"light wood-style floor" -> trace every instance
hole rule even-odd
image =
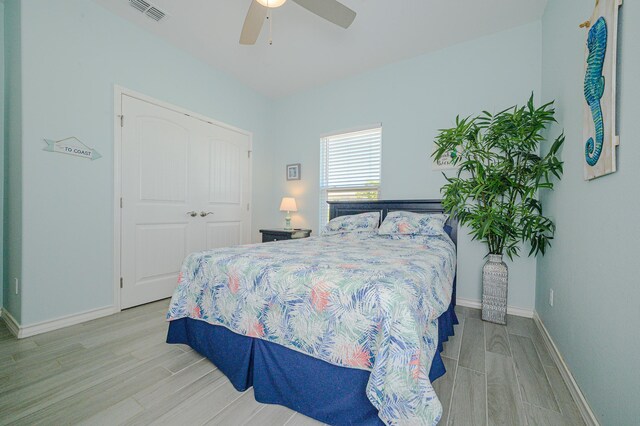
[[[160,301],[83,324],[20,340],[13,338],[0,320],[0,424],[38,424],[135,425],[158,424],[283,425],[296,426],[319,425],[320,423],[280,406],[259,404],[255,401],[251,390],[239,394],[214,365],[187,347],[165,344],[167,325],[163,318],[169,301]],[[583,424],[577,409],[557,369],[552,362],[532,320],[509,316],[507,327],[481,322],[478,310],[459,308],[461,324],[456,327],[456,336],[445,345],[444,358],[448,373],[434,384],[444,407],[443,424],[460,425],[500,424],[505,425],[564,425]]]

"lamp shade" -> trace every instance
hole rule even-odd
[[[286,211],[295,212],[297,211],[297,207],[296,203],[295,198],[289,197],[283,197],[281,203],[280,207],[280,211]]]
[[[257,0],[260,4],[266,7],[271,8],[276,8],[281,6],[287,1],[285,0]]]

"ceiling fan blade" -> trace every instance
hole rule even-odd
[[[268,8],[261,5],[256,0],[252,0],[245,20],[240,38],[240,44],[245,45],[252,45],[256,43],[267,15]]]
[[[292,0],[296,3],[313,13],[345,29],[351,25],[356,16],[356,12],[335,0]]]

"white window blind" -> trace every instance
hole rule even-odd
[[[328,222],[329,214],[329,208],[327,201],[368,199],[378,199],[381,177],[381,142],[382,128],[378,126],[373,128],[328,136],[321,138],[320,191],[320,225],[322,226]]]

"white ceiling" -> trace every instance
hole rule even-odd
[[[150,0],[167,13],[169,17],[159,22],[152,21],[130,6],[128,0],[94,0],[106,8],[183,49],[214,67],[225,71],[256,90],[270,97],[279,97],[333,80],[351,75],[389,63],[518,26],[540,19],[548,0],[341,0],[344,4],[356,11],[358,15],[350,28],[345,30],[314,15],[291,1],[272,11],[273,45],[268,45],[268,23],[264,28],[255,46],[239,46],[240,32],[251,0]]]

